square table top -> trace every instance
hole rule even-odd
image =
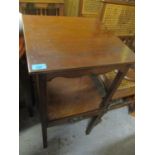
[[[134,54],[120,39],[113,35],[109,33],[105,33],[101,32],[99,26],[97,26],[95,19],[79,17],[41,16],[23,15],[24,35],[25,37],[26,51],[29,73],[40,73],[65,70],[73,69],[77,69],[101,66],[115,65],[120,64],[134,64]]]

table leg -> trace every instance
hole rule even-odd
[[[19,61],[19,74],[20,82],[21,92],[23,92],[24,100],[30,116],[33,116],[34,100],[34,98],[33,89],[31,76],[28,73],[27,65],[25,56],[23,56]]]
[[[39,109],[41,122],[42,130],[43,143],[43,147],[46,148],[47,146],[47,111],[46,113],[47,109],[46,96],[46,79],[45,75],[39,75],[38,80],[38,89],[39,97],[38,95],[39,99]]]
[[[42,122],[41,121],[42,131],[43,144],[43,148],[47,148],[47,129],[46,125]]]
[[[32,84],[31,77],[28,75],[26,75],[30,77],[26,77],[28,78],[26,83],[25,81],[25,94],[24,92],[25,100],[26,104],[28,108],[29,115],[31,118],[34,114],[34,109],[33,111],[34,105],[34,100],[33,96],[34,98]]]
[[[129,109],[129,113],[131,113],[135,112],[135,96],[133,96],[130,98],[130,102],[131,102],[128,107]]]
[[[34,101],[36,108],[37,106],[37,110],[39,107],[39,103],[38,105],[39,101],[39,98],[38,100],[39,97],[38,98],[39,95],[39,88],[38,84],[39,86],[38,76],[37,75],[33,75],[32,78],[33,82],[33,86],[34,90],[33,88],[34,93],[34,97],[35,103]]]
[[[93,117],[88,126],[86,130],[86,134],[89,134],[95,125],[96,125],[101,121],[101,117],[108,111],[109,103],[109,102],[111,99],[113,95],[119,86],[120,84],[127,72],[129,67],[128,67],[123,71],[119,71],[117,74],[110,87],[108,90],[108,91],[105,97],[101,103],[101,107],[99,107],[103,109],[102,110],[100,114],[94,117]]]

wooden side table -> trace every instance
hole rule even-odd
[[[129,67],[134,63],[134,53],[118,38],[108,33],[101,32],[93,19],[77,17],[50,17],[44,16],[40,17],[36,16],[23,15],[24,32],[26,43],[26,51],[29,73],[36,77],[37,76],[39,105],[43,139],[43,146],[47,148],[47,128],[56,125],[67,122],[72,122],[77,120],[94,116],[86,131],[87,134],[90,133],[91,129],[98,123],[103,115],[108,110],[109,102],[124,76],[127,72]],[[114,70],[115,68],[119,71],[105,95],[104,86],[97,77],[97,75]]]

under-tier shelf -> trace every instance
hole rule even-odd
[[[93,111],[98,109],[100,104],[102,100],[102,98],[92,80],[90,77],[84,76],[86,77],[76,78],[65,78],[59,77],[54,79],[50,82],[47,83],[48,105],[48,119],[50,120],[54,120],[76,115],[87,112]]]

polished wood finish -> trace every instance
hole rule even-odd
[[[46,70],[40,70],[36,71],[37,73],[53,71],[67,70],[69,69],[86,68],[100,66],[114,65],[121,64],[130,64],[134,62],[134,55],[130,49],[122,43],[122,41],[116,37],[108,33],[100,33],[96,28],[95,20],[85,18],[75,17],[43,17],[23,15],[24,25],[24,30],[26,42],[27,57],[29,65],[29,72],[32,73],[36,72],[31,69],[32,64],[37,64],[44,63],[48,66]]]
[[[52,80],[52,82],[47,82],[48,92],[48,119],[51,120],[58,119],[70,116],[72,116],[86,112],[95,110],[99,109],[99,105],[100,105],[102,99],[92,80],[88,77],[87,76],[85,77],[70,79],[64,78],[56,78]]]
[[[19,15],[19,86],[20,84],[19,89],[19,104],[23,103],[21,102],[23,101],[26,105],[27,109],[28,107],[29,116],[33,116],[34,97],[33,90],[32,82],[31,78],[28,73],[28,69],[26,61],[25,50],[25,44],[23,32],[22,28],[22,24],[21,15]],[[24,100],[21,100],[22,99]]]
[[[24,33],[26,41],[26,51],[29,69],[29,73],[38,78],[38,92],[41,122],[42,126],[43,142],[43,146],[47,148],[47,127],[77,120],[90,117],[95,116],[85,132],[88,134],[96,124],[100,122],[102,116],[108,109],[110,100],[130,67],[134,62],[134,54],[121,40],[109,33],[102,33],[94,20],[88,18],[76,17],[59,17],[31,16],[23,15]],[[119,70],[116,77],[107,91],[106,95],[103,97],[103,91],[99,91],[101,87],[99,83],[94,77],[100,74],[108,72],[115,69]],[[47,68],[40,70],[32,70],[32,64],[46,64]]]
[[[63,16],[64,14],[64,0],[45,0],[47,1],[39,0],[20,0],[20,4],[19,5],[21,14],[20,12],[19,15],[19,57],[21,58],[24,56],[25,52],[25,39],[23,33],[23,27],[22,14],[27,14],[40,15],[38,16],[45,15],[54,15],[58,16],[59,15]],[[25,66],[26,68],[27,66],[26,62],[24,68],[20,68],[20,73],[23,77],[23,79],[20,78],[21,82],[21,86],[23,82],[28,84],[24,85],[26,90],[27,90],[27,93],[25,92],[28,97],[25,99],[30,110],[29,110],[30,115],[33,115],[33,108],[32,110],[33,105],[31,105],[32,103],[32,99],[28,96],[35,96],[35,103],[38,107],[38,100],[37,95],[39,94],[38,89],[38,80],[37,76],[32,77],[26,73],[25,77],[23,76],[23,70],[25,70]],[[32,95],[32,90],[30,90],[30,87],[35,89],[34,93]],[[29,79],[24,80],[26,79],[24,78],[29,76]]]

